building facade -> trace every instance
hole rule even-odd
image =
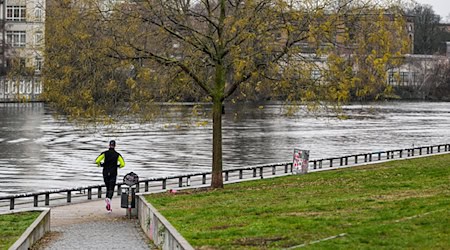
[[[45,8],[46,4],[45,0],[0,0],[0,21],[1,19],[0,36],[0,101],[38,100],[39,96],[42,91],[42,84],[40,77],[43,65],[43,54],[45,43]]]

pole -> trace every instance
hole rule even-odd
[[[7,0],[1,0],[2,8],[2,70],[3,72],[1,73],[5,73],[6,71],[6,23],[7,19],[6,14],[7,4]]]
[[[132,217],[131,208],[132,210],[132,186],[130,186],[128,190],[128,214],[130,220]]]

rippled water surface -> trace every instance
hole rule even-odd
[[[0,104],[0,195],[79,186],[102,183],[101,170],[93,164],[94,160],[107,146],[110,139],[117,140],[117,151],[122,154],[126,162],[126,168],[120,170],[119,179],[129,171],[135,171],[141,178],[167,176],[191,172],[209,171],[211,163],[212,133],[211,123],[204,123],[209,119],[191,118],[192,105],[176,105],[163,107],[165,116],[145,125],[133,122],[123,122],[120,126],[96,129],[77,126],[68,122],[61,118],[55,118],[43,104]],[[223,121],[223,152],[224,168],[291,161],[294,147],[311,150],[311,159],[410,147],[450,143],[450,103],[392,102],[367,105],[357,104],[345,106],[343,110],[349,119],[341,120],[329,116],[306,114],[302,112],[293,117],[282,116],[282,106],[274,104],[261,106],[227,106]]]

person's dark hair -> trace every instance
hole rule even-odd
[[[115,147],[116,145],[116,144],[115,140],[111,140],[109,143],[110,148],[111,147]]]

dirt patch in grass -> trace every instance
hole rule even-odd
[[[261,247],[266,246],[272,242],[279,241],[286,239],[286,237],[278,236],[274,237],[247,237],[235,240],[234,243],[243,246],[257,246]]]
[[[396,201],[408,199],[413,198],[423,198],[432,197],[440,194],[441,193],[436,190],[408,190],[404,191],[398,192],[391,194],[385,194],[373,196],[368,197],[370,198],[377,201]]]
[[[325,213],[329,213],[328,211],[326,212],[318,212],[308,211],[306,212],[297,212],[283,213],[280,215],[287,216],[321,216]]]
[[[214,226],[209,229],[214,230],[222,230],[232,227],[238,228],[236,227],[242,227],[246,225],[244,224],[239,224],[237,225],[226,225]]]

